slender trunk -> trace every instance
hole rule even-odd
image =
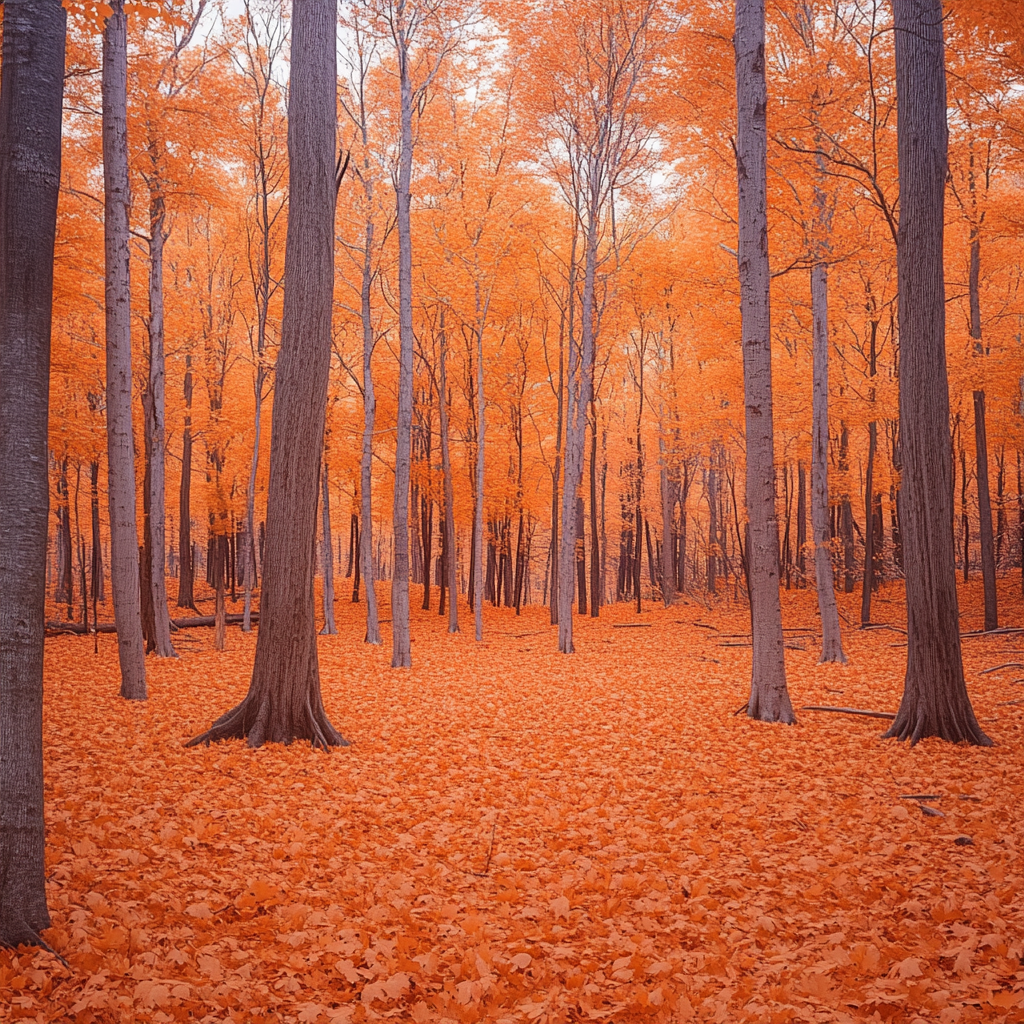
[[[807,482],[807,476],[804,461],[798,461],[798,468],[797,531],[797,541],[796,564],[800,587],[806,586],[806,556],[807,534],[807,502],[806,498]]]
[[[601,595],[600,581],[601,551],[598,514],[597,464],[598,460],[596,403],[591,402],[590,486],[590,522],[591,534],[590,557],[590,616],[597,619],[600,615]]]
[[[440,318],[440,350],[439,355],[440,399],[440,437],[444,496],[444,527],[443,544],[445,564],[446,584],[449,592],[448,607],[448,633],[459,633],[458,610],[457,556],[455,536],[454,515],[453,478],[450,455],[449,399],[447,381],[447,337],[445,327],[445,310],[441,309]]]
[[[111,11],[104,28],[102,65],[104,190],[107,457],[112,588],[121,678],[121,697],[144,701],[147,696],[139,576],[134,439],[132,423],[132,400],[129,220],[130,194],[127,129],[127,22],[123,0],[111,0]]]
[[[253,447],[246,493],[246,541],[243,614],[242,632],[251,632],[252,601],[253,593],[256,583],[256,565],[254,540],[255,534],[255,493],[262,433],[262,408],[265,371],[261,361],[257,368],[254,390],[254,434]]]
[[[664,439],[663,426],[659,423],[660,487],[662,531],[662,563],[661,567],[662,599],[665,607],[671,606],[675,598],[676,567],[675,562],[676,553],[675,548],[674,505],[673,483],[669,476]]]
[[[433,503],[428,493],[421,494],[421,541],[423,549],[423,596],[422,607],[425,611],[430,609],[431,570],[433,555],[432,547],[433,531]]]
[[[965,448],[961,447],[959,452],[961,465],[961,521],[963,568],[963,578],[965,583],[969,582],[970,570],[970,525],[968,511],[968,499],[967,495],[968,487],[967,457]]]
[[[572,608],[574,589],[571,584],[576,545],[575,528],[576,501],[582,480],[587,415],[592,396],[592,379],[590,371],[594,355],[594,297],[597,263],[599,209],[596,200],[592,198],[588,209],[584,280],[581,308],[581,343],[577,346],[569,335],[568,405],[566,410],[565,475],[562,499],[558,579],[569,584],[558,587],[558,603],[559,651],[565,654],[574,653]]]
[[[748,554],[753,635],[752,681],[747,715],[757,719],[790,723],[795,720],[786,682],[778,572],[779,548],[773,477],[773,431],[770,316],[770,276],[767,227],[765,33],[764,0],[737,0],[735,42],[738,124],[736,149],[739,201],[739,257],[741,325],[744,373],[747,465],[746,498],[750,536]]]
[[[186,354],[184,386],[185,410],[182,447],[182,466],[179,497],[179,572],[177,606],[196,610],[194,598],[194,568],[190,502],[193,446],[191,413],[193,393],[193,384],[191,354]]]
[[[874,466],[877,447],[877,423],[873,420],[869,424],[869,444],[865,485],[865,496],[864,565],[862,582],[861,625],[866,626],[871,622],[871,595],[874,589],[875,556],[874,545],[875,537],[873,500]]]
[[[362,543],[361,542],[359,517],[356,513],[352,513],[352,540],[353,548],[356,553],[354,560],[353,575],[352,603],[359,603],[360,597],[360,581],[361,575],[360,571]]]
[[[392,580],[392,668],[411,667],[411,650],[409,628],[409,584],[410,580],[409,521],[414,342],[412,292],[411,188],[413,153],[412,115],[413,99],[405,20],[400,12],[395,28],[400,89],[400,146],[397,197],[397,225],[399,245],[399,369],[394,498],[394,562]],[[404,13],[404,4],[397,9]]]
[[[48,466],[48,417],[54,246],[61,163],[61,108],[64,74],[65,12],[56,0],[19,0],[5,4],[0,81],[0,340],[0,538],[0,947],[41,944],[40,932],[50,926],[46,897],[43,740],[43,669],[49,491]]]
[[[334,603],[335,599],[334,586],[333,546],[330,513],[329,482],[328,464],[325,459],[322,469],[321,491],[322,513],[323,599],[324,625],[320,632],[324,635],[337,635],[334,612]]]
[[[907,635],[907,669],[899,712],[886,735],[915,742],[929,736],[989,746],[974,714],[963,676],[955,566],[950,474],[952,465],[945,332],[946,299],[943,266],[943,228],[948,139],[941,0],[894,0],[895,77],[899,115],[897,140],[900,199],[897,264],[900,341],[899,389],[901,474],[900,513],[906,575]]]
[[[359,562],[357,568],[357,579],[360,569],[364,581],[366,597],[366,628],[364,642],[375,645],[383,644],[379,627],[373,556],[372,502],[372,465],[376,404],[372,365],[374,342],[371,302],[371,290],[373,278],[372,253],[374,226],[372,219],[366,221],[366,246],[362,271],[360,302],[363,342],[362,365],[363,426],[360,467]]]
[[[483,355],[483,328],[481,324],[477,331],[477,374],[476,389],[478,398],[477,407],[476,483],[475,510],[475,553],[474,606],[475,640],[482,641],[482,623],[483,589],[482,582],[483,560],[484,486],[485,460],[485,432],[486,428]]]
[[[998,629],[998,617],[993,527],[989,485],[988,460],[985,414],[985,391],[976,389],[973,393],[975,420],[976,468],[980,529],[981,558],[984,594],[984,612],[985,630]]]
[[[166,586],[165,493],[165,382],[163,252],[166,239],[164,198],[151,190],[150,203],[150,236],[148,240],[150,258],[148,335],[149,345],[149,376],[143,398],[148,464],[147,468],[149,508],[146,525],[149,582],[153,612],[153,644],[157,657],[177,657],[170,636],[170,619]]]
[[[212,571],[215,594],[215,610],[214,615],[215,635],[214,648],[218,651],[224,651],[226,638],[225,576],[227,557],[227,538],[224,534],[214,538],[213,545]]]
[[[99,461],[95,459],[90,465],[90,497],[91,519],[91,560],[90,573],[91,585],[90,596],[93,602],[94,616],[94,623],[96,619],[96,603],[104,598],[103,575],[103,558],[100,525],[100,508],[98,488],[99,472]]]
[[[587,601],[587,583],[585,545],[585,511],[583,497],[579,496],[576,503],[576,520],[575,524],[576,546],[576,566],[578,597],[577,602],[578,613],[585,616],[588,612]]]

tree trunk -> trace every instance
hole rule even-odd
[[[90,597],[93,603],[94,621],[96,620],[96,603],[104,598],[103,575],[103,564],[98,487],[99,471],[99,463],[97,459],[90,463],[91,546],[91,557],[90,576],[91,580]]]
[[[134,439],[132,420],[132,397],[129,223],[130,192],[127,129],[127,25],[123,0],[111,0],[111,11],[104,28],[102,66],[104,189],[106,364],[106,400],[109,514],[111,543],[111,581],[121,677],[121,697],[136,700],[147,699],[139,576]]]
[[[590,482],[590,521],[591,533],[590,556],[590,614],[594,619],[599,617],[602,597],[601,590],[601,553],[598,512],[597,467],[597,423],[596,406],[592,401],[591,410]]]
[[[165,381],[163,255],[166,238],[164,201],[162,196],[151,191],[149,253],[150,257],[148,337],[149,343],[149,373],[143,400],[146,439],[149,510],[146,523],[149,564],[148,573],[153,613],[153,644],[157,657],[177,657],[170,635],[170,619],[166,586],[165,445]]]
[[[443,534],[444,568],[448,593],[448,633],[459,633],[458,610],[457,555],[456,548],[454,518],[453,478],[450,455],[449,399],[447,381],[447,337],[445,327],[445,311],[442,307],[440,315],[439,362],[440,394],[440,437],[444,496],[444,517]]]
[[[985,391],[976,389],[973,393],[975,417],[976,469],[979,512],[981,556],[984,596],[984,619],[986,631],[998,629],[995,555],[991,504],[990,497],[985,409]]]
[[[588,611],[587,602],[587,584],[585,542],[585,512],[583,496],[578,496],[576,503],[576,519],[575,523],[577,588],[578,592],[577,607],[579,615],[586,615]]]
[[[409,607],[410,558],[409,545],[409,520],[414,342],[412,291],[411,187],[413,152],[412,110],[413,104],[411,75],[403,4],[397,7],[398,14],[394,34],[396,40],[400,91],[400,146],[397,191],[397,226],[399,245],[399,330],[400,342],[394,497],[394,563],[392,581],[392,668],[411,667],[411,653]]]
[[[212,551],[212,575],[215,594],[215,603],[214,620],[215,632],[214,649],[218,651],[224,651],[226,643],[225,573],[227,558],[227,537],[222,534],[213,538]]]
[[[900,215],[897,246],[898,308],[900,331],[899,407],[902,474],[900,516],[906,578],[908,660],[903,694],[898,714],[886,736],[917,741],[929,736],[990,746],[975,717],[964,681],[955,575],[951,489],[951,446],[945,336],[945,290],[943,266],[943,222],[947,156],[946,100],[941,0],[894,0]]]
[[[811,270],[811,285],[813,320],[812,451],[811,478],[811,517],[814,546],[815,579],[822,632],[822,647],[819,663],[846,663],[847,659],[842,646],[840,621],[837,607],[831,549],[831,533],[829,525],[828,453],[829,346],[827,265],[818,261]],[[820,192],[815,195],[821,211],[825,205],[825,196]]]
[[[797,537],[796,566],[798,574],[798,585],[802,587],[806,586],[806,556],[807,534],[807,512],[806,491],[807,485],[805,463],[799,460],[798,465],[797,529]]]
[[[185,411],[182,448],[182,466],[179,499],[179,572],[177,606],[196,610],[194,595],[194,565],[191,529],[191,510],[190,501],[192,466],[192,450],[193,446],[191,413],[193,392],[193,380],[191,366],[191,355],[186,354],[184,385]]]
[[[57,511],[57,583],[54,602],[67,604],[69,620],[73,617],[73,598],[74,588],[69,486],[67,472],[68,460],[65,455],[59,462],[59,472],[57,483],[58,506]]]
[[[372,254],[374,227],[372,219],[366,221],[366,246],[362,271],[360,302],[363,340],[362,367],[363,426],[360,469],[359,566],[364,583],[366,596],[366,627],[364,642],[373,645],[381,645],[373,559],[372,496],[372,467],[376,404],[372,365],[374,341],[371,301],[371,290],[373,279]]]
[[[963,568],[963,578],[965,583],[969,582],[970,566],[970,525],[968,511],[968,501],[967,497],[968,479],[966,451],[962,446],[959,451],[961,466],[961,521]]]
[[[321,696],[316,636],[313,579],[317,502],[331,352],[331,316],[333,303],[336,122],[336,0],[305,0],[292,6],[292,67],[288,101],[288,138],[290,194],[281,339],[276,373],[260,626],[250,689],[244,701],[217,720],[209,731],[191,740],[192,745],[233,737],[245,737],[250,747],[305,738],[321,748],[347,743],[326,718]]]
[[[242,632],[251,632],[253,591],[256,584],[255,532],[255,492],[262,432],[262,405],[263,399],[264,369],[261,362],[257,368],[254,393],[255,404],[254,411],[254,441],[246,492],[246,537],[243,616]],[[258,356],[262,357],[262,346],[258,346]]]
[[[423,591],[422,610],[430,610],[431,571],[433,556],[433,504],[429,493],[422,493],[420,499],[421,504],[420,517],[421,527],[420,532],[423,554]],[[428,468],[430,463],[428,454]]]
[[[475,572],[473,596],[475,633],[476,642],[482,640],[483,575],[484,519],[485,432],[486,428],[483,355],[483,329],[481,324],[477,331],[477,374],[476,389],[478,398],[477,407],[477,421],[475,519],[475,553],[474,566]]]
[[[44,944],[39,933],[50,926],[45,890],[43,738],[43,663],[47,542],[49,520],[48,421],[53,262],[61,162],[62,102],[66,15],[58,0],[9,0],[5,6],[0,81],[0,340],[0,531],[0,947]]]
[[[871,624],[871,595],[874,589],[875,555],[874,547],[875,535],[873,501],[874,467],[877,445],[877,423],[873,420],[869,424],[869,444],[865,484],[865,496],[864,565],[862,581],[861,626]]]
[[[767,232],[765,32],[764,0],[736,0],[735,41],[738,124],[736,150],[739,197],[739,256],[741,327],[744,371],[747,467],[746,498],[750,536],[748,547],[751,610],[753,619],[753,663],[748,715],[759,720],[795,722],[786,681],[778,571],[779,547],[774,488],[773,426],[769,303],[770,279]]]
[[[325,459],[322,469],[322,515],[323,597],[324,625],[321,631],[322,635],[337,635],[334,612],[334,581],[333,548],[330,514],[329,481],[328,465]]]

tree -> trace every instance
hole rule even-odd
[[[737,119],[736,155],[739,211],[739,266],[746,434],[746,499],[749,527],[747,549],[753,649],[751,690],[747,715],[765,721],[795,722],[786,682],[779,587],[779,548],[774,486],[774,435],[772,401],[770,303],[770,274],[767,237],[766,115],[767,101],[764,42],[764,0],[735,0],[735,40]]]
[[[903,471],[900,508],[906,578],[908,653],[903,695],[897,717],[885,736],[916,742],[930,736],[979,745],[992,745],[975,718],[963,676],[954,554],[948,383],[945,342],[945,289],[943,259],[944,199],[947,170],[946,94],[941,0],[894,0],[900,208],[897,237],[898,311],[900,330],[900,449]]]
[[[54,249],[61,163],[61,141],[66,15],[58,0],[11,0],[5,5],[0,93],[0,469],[4,482],[0,490],[0,947],[42,943],[39,933],[50,925],[45,892],[42,723],[46,561],[49,508],[48,454],[49,382]]]
[[[289,214],[286,237],[284,304],[273,409],[261,616],[252,679],[246,699],[215,721],[211,729],[190,741],[190,746],[230,738],[246,738],[250,747],[305,738],[321,749],[347,743],[326,717],[321,697],[316,638],[313,580],[317,499],[323,445],[331,348],[331,321],[334,281],[334,244],[336,113],[336,42],[337,0],[302,0],[293,4],[291,77],[288,102]]]
[[[104,30],[102,71],[103,125],[106,354],[106,391],[108,490],[111,549],[111,580],[121,676],[121,697],[144,701],[147,696],[142,623],[136,500],[134,437],[132,421],[132,377],[129,226],[130,196],[127,126],[127,23],[123,0],[113,0]]]

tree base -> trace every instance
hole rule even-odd
[[[217,719],[208,731],[188,741],[187,748],[232,739],[244,739],[250,748],[257,748],[268,742],[288,745],[297,740],[309,740],[312,747],[327,750],[331,748],[348,746],[349,742],[330,723],[319,700],[315,708],[308,699],[296,716],[284,707],[275,707],[269,699],[260,699],[251,692],[241,703]]]
[[[972,711],[968,710],[965,715],[946,708],[945,713],[935,713],[923,706],[912,712],[902,705],[891,727],[880,737],[908,741],[912,747],[923,739],[933,737],[942,739],[950,742],[989,747],[994,745],[993,741],[982,731]]]

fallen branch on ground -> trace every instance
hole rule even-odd
[[[803,706],[800,710],[810,710],[849,714],[859,716],[870,717],[891,720],[897,718],[895,713],[858,709],[846,707],[830,706]]]

